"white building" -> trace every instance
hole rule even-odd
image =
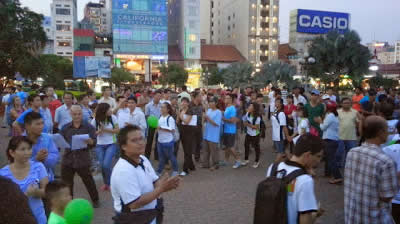
[[[377,59],[379,60],[381,64],[394,64],[395,60],[395,51],[383,51],[376,54],[377,55]]]
[[[43,21],[42,26],[46,34],[47,38],[47,40],[44,48],[42,53],[45,54],[54,54],[54,32],[52,24],[52,20],[51,17],[45,16]]]
[[[262,63],[269,60],[278,58],[278,47],[279,43],[278,38],[279,0],[210,0],[210,6],[206,3],[201,4],[201,7],[210,8],[210,43],[215,44],[234,45],[244,57],[256,66],[256,68],[261,67]],[[202,35],[207,37],[208,33],[204,31],[204,26],[202,26]],[[205,9],[201,9],[202,16],[207,16]],[[205,20],[207,24],[209,20],[202,17],[201,20]]]
[[[399,64],[400,62],[400,41],[397,41],[395,44],[395,48],[394,57],[395,55],[394,59],[394,63]]]
[[[169,28],[168,32],[169,38],[169,45],[178,45],[182,55],[184,59],[184,66],[187,68],[200,68],[201,45],[200,10],[200,0],[169,0],[168,9],[169,7]]]
[[[94,3],[90,2],[86,4],[84,11],[84,17],[88,19],[91,24],[93,24],[93,28],[95,33],[98,34],[111,34],[112,23],[111,18],[111,0],[105,1],[107,0],[100,0],[100,2],[98,3]]]
[[[210,44],[211,42],[211,28],[212,30],[211,21],[211,0],[201,0],[200,3],[200,19],[201,17],[200,24],[200,36],[201,44]]]
[[[77,16],[77,0],[54,0],[51,4],[52,25],[54,32],[54,53],[57,55],[66,57],[72,60],[74,51],[73,44],[73,30],[78,27]]]

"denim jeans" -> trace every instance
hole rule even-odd
[[[276,149],[277,152],[281,154],[284,154],[285,152],[284,145],[284,141],[274,141],[274,145]]]
[[[337,158],[341,159],[339,165],[344,167],[345,165],[346,157],[350,149],[351,149],[358,146],[356,145],[358,145],[356,140],[340,140],[339,143],[338,153],[338,157]]]
[[[175,142],[173,141],[169,143],[161,143],[157,142],[157,148],[159,159],[159,163],[157,171],[158,174],[161,174],[164,169],[165,165],[169,159],[172,164],[173,171],[178,172],[178,164],[176,158],[174,154],[174,149],[175,145],[174,144]]]
[[[341,174],[336,161],[336,153],[338,149],[338,141],[334,140],[326,139],[324,141],[325,145],[324,149],[327,167],[329,176],[333,176],[335,179],[339,179],[342,178]]]
[[[112,164],[112,160],[115,155],[116,151],[116,144],[109,144],[105,145],[96,145],[96,148],[95,148],[98,161],[102,170],[102,175],[104,184],[106,185],[110,185],[110,180],[112,169],[111,170]]]

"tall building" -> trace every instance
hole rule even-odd
[[[211,1],[213,0],[200,0],[200,19],[201,17],[200,24],[200,38],[201,44],[211,44],[211,28],[212,30],[211,21],[212,23],[211,16],[211,10],[212,12],[211,5]]]
[[[387,51],[389,47],[390,49],[391,47],[388,42],[374,41],[370,42],[372,43],[367,43],[367,46],[369,50],[372,55],[378,54],[378,53]]]
[[[47,38],[47,40],[45,46],[43,50],[43,54],[54,54],[54,31],[52,25],[52,21],[51,17],[45,16],[43,21],[42,26],[46,34]]]
[[[88,20],[93,26],[94,32],[97,34],[110,34],[112,25],[111,22],[111,9],[110,4],[111,0],[102,0],[98,3],[94,3],[90,2],[86,4],[84,11],[84,18]]]
[[[167,0],[112,0],[112,23],[114,63],[118,67],[123,67],[127,69],[136,76],[137,81],[143,80],[147,83],[151,82],[153,77],[157,78],[159,72],[158,67],[168,61],[168,25]]]
[[[400,41],[397,41],[395,44],[395,51],[394,55],[395,55],[394,59],[394,63],[397,64],[401,63],[400,62]]]
[[[395,58],[394,60],[395,56],[395,51],[382,51],[376,54],[377,55],[377,59],[379,60],[381,64],[394,64]]]
[[[303,56],[305,52],[308,52],[308,46],[311,40],[317,37],[325,34],[332,30],[336,30],[342,34],[347,31],[350,27],[350,14],[346,13],[334,12],[321,11],[301,9],[295,9],[290,12],[289,37],[289,45],[293,48],[298,52],[299,56]]]
[[[77,18],[77,0],[54,0],[51,4],[51,11],[52,25],[54,32],[54,53],[57,55],[66,57],[72,60],[73,58],[74,47],[73,46],[73,39],[74,35],[73,32],[75,27],[76,29],[78,25]]]
[[[278,58],[279,33],[278,29],[279,9],[279,0],[210,0],[210,6],[211,11],[210,16],[211,20],[210,25],[210,30],[211,44],[222,44],[235,46],[241,53],[244,57],[256,66],[258,71],[264,61]],[[203,7],[208,7],[208,4],[202,4]]]

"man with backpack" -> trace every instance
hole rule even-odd
[[[267,178],[258,185],[256,197],[254,223],[287,223],[291,224],[300,223],[305,223],[309,224],[314,223],[317,218],[324,212],[319,208],[314,191],[314,182],[312,176],[308,174],[309,170],[317,167],[323,155],[323,142],[321,138],[308,133],[300,137],[295,147],[291,159],[285,162],[273,163],[268,169],[267,174]]]

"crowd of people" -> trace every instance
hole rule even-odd
[[[9,178],[23,191],[15,194],[24,196],[37,223],[63,222],[63,209],[72,198],[75,173],[80,176],[90,196],[94,209],[100,206],[98,190],[92,174],[100,171],[103,181],[100,191],[111,191],[116,222],[125,222],[132,211],[139,216],[141,211],[147,220],[137,217],[135,223],[161,223],[163,204],[160,194],[178,188],[181,180],[199,167],[213,171],[231,164],[235,170],[248,165],[257,168],[266,160],[261,159],[261,141],[271,139],[266,137],[271,126],[272,149],[277,154],[274,172],[284,170],[288,173],[301,168],[306,172],[289,183],[288,194],[288,223],[312,223],[322,214],[314,193],[313,178],[317,176],[314,169],[324,160],[324,176],[330,177],[329,183],[335,185],[344,184],[345,223],[399,223],[399,174],[400,170],[399,117],[399,94],[394,90],[356,88],[353,96],[335,95],[333,89],[329,88],[323,93],[314,89],[307,93],[303,88],[271,87],[267,97],[251,87],[244,89],[197,89],[190,93],[185,85],[177,92],[167,89],[159,90],[149,89],[133,90],[129,87],[121,86],[115,92],[109,87],[103,87],[101,99],[97,99],[96,92],[90,91],[77,97],[65,91],[60,98],[55,93],[54,87],[49,86],[29,95],[19,86],[5,88],[1,104],[5,105],[4,123],[9,129],[10,141],[6,151],[8,164],[0,170],[1,179]],[[158,163],[154,170],[150,159],[151,155]],[[178,161],[179,149],[183,154],[183,162]],[[266,177],[274,176],[270,165]],[[156,125],[149,120],[154,118],[158,119]],[[255,152],[250,164],[251,149]],[[7,221],[13,223],[14,218],[10,217]],[[27,217],[27,222],[32,222],[32,217]],[[22,208],[26,216],[29,210]],[[244,155],[239,151],[243,145]]]

